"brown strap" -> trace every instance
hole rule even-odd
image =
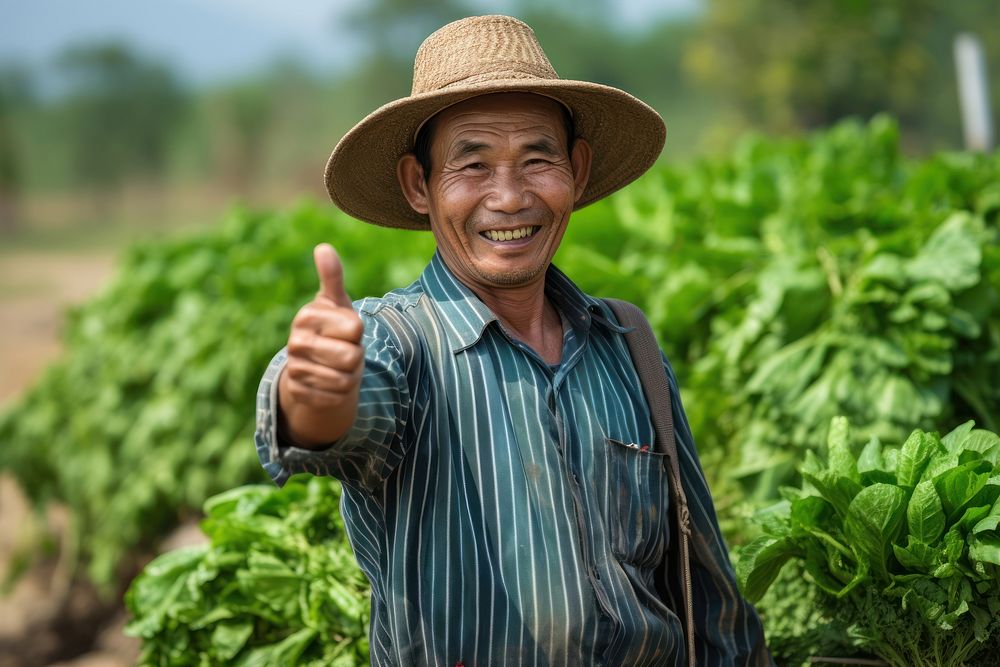
[[[691,533],[689,512],[685,493],[682,487],[673,421],[669,382],[663,364],[659,347],[651,327],[642,310],[630,302],[614,299],[603,299],[614,313],[620,324],[633,329],[625,338],[647,401],[656,434],[656,449],[667,456],[671,499],[674,505],[679,529],[679,548],[688,656],[688,664],[693,667],[696,663],[689,538]]]

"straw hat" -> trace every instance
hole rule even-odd
[[[594,83],[559,79],[529,26],[515,18],[494,15],[465,18],[442,27],[425,40],[416,53],[411,96],[390,102],[370,114],[345,135],[333,150],[326,167],[325,178],[330,197],[339,208],[356,218],[382,226],[429,230],[428,216],[414,212],[401,192],[396,175],[396,163],[403,154],[413,150],[417,131],[425,121],[448,106],[479,95],[500,92],[533,92],[553,98],[570,108],[577,136],[588,140],[594,154],[589,184],[575,207],[581,208],[627,185],[651,167],[662,149],[665,133],[663,121],[653,109],[622,90]]]

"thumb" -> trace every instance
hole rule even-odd
[[[314,248],[314,259],[320,283],[318,297],[322,297],[341,307],[352,308],[352,302],[343,287],[343,268],[340,260],[332,245],[325,243],[321,243]]]

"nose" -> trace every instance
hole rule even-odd
[[[516,213],[529,207],[531,203],[531,196],[520,175],[515,168],[501,167],[494,170],[489,186],[491,191],[485,201],[486,207],[492,211],[506,213]]]

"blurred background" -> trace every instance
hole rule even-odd
[[[664,162],[686,161],[727,152],[749,131],[796,136],[852,116],[865,120],[885,111],[897,119],[903,151],[914,157],[964,146],[952,42],[960,32],[975,32],[984,47],[994,109],[1000,108],[1000,3],[944,0],[845,0],[806,3],[789,0],[448,0],[430,3],[399,0],[300,0],[292,4],[258,0],[172,0],[156,3],[102,0],[81,5],[70,0],[0,4],[0,406],[11,404],[59,353],[64,309],[95,294],[109,279],[121,250],[135,241],[212,226],[233,206],[280,209],[304,199],[326,201],[321,174],[330,151],[342,133],[380,104],[408,94],[413,54],[422,39],[445,22],[474,13],[509,13],[530,23],[561,77],[606,83],[630,91],[660,111],[668,127]],[[8,563],[16,530],[28,509],[13,484],[6,477],[0,485],[0,570]],[[17,637],[30,593],[0,609],[0,637]]]
[[[502,12],[521,16],[533,26],[560,75],[620,86],[650,103],[668,122],[665,161],[725,151],[748,129],[787,134],[822,127],[847,116],[866,118],[884,110],[899,119],[905,150],[917,154],[963,145],[952,44],[957,32],[975,30],[984,45],[993,81],[1000,79],[1000,22],[996,3],[935,0],[851,0],[804,4],[786,0],[567,0],[523,1],[449,0],[438,2],[302,0],[292,8],[264,0],[174,0],[144,7],[124,0],[93,2],[83,14],[71,0],[52,0],[40,3],[4,3],[0,23],[0,298],[4,299],[0,365],[0,401],[13,395],[54,350],[50,335],[36,335],[56,324],[51,315],[26,312],[25,300],[48,303],[82,298],[106,277],[107,258],[126,242],[149,233],[207,224],[234,202],[280,206],[301,197],[325,198],[320,175],[329,151],[344,131],[377,106],[407,93],[413,54],[422,37],[449,20],[475,13]]]

